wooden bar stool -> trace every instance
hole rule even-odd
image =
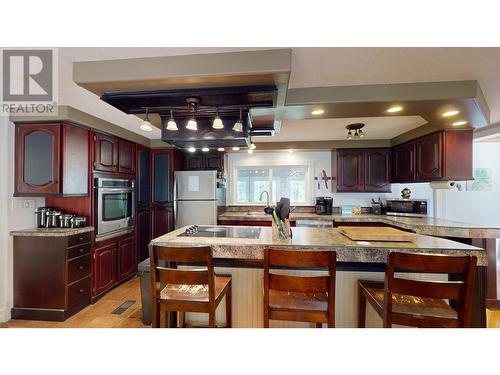
[[[333,329],[335,325],[335,287],[336,265],[336,251],[294,251],[271,249],[265,249],[264,258],[264,327],[269,328],[269,319],[280,320],[309,322],[316,323],[316,327],[321,327],[323,322]],[[304,270],[308,268],[322,268],[328,271],[328,276],[304,276],[279,274],[270,272],[270,267],[281,267],[291,270]]]
[[[470,327],[472,294],[476,268],[477,258],[473,256],[457,256],[413,254],[392,252],[389,256],[386,269],[385,282],[359,281],[359,298],[358,327],[365,328],[366,300],[371,304],[382,319],[384,328],[391,328],[393,324],[418,327],[438,327],[445,328]],[[459,281],[426,281],[395,277],[394,271],[401,272],[422,272],[456,274]],[[455,301],[456,309],[452,308],[445,300]]]
[[[209,327],[216,327],[216,309],[224,297],[226,297],[226,327],[232,327],[231,306],[231,275],[215,275],[211,248],[206,246],[200,247],[171,247],[149,246],[152,289],[152,328],[160,327],[160,312],[180,312],[180,327],[185,326],[184,312],[200,312],[209,314]],[[206,266],[206,268],[198,269],[180,269],[160,267],[158,261],[175,262]]]

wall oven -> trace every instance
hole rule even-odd
[[[94,183],[96,198],[96,221],[96,241],[100,241],[132,232],[135,224],[134,211],[135,213],[135,193],[134,180],[107,178],[95,178]]]

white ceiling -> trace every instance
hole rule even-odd
[[[491,123],[500,123],[500,48],[293,48],[290,88],[305,87],[367,84],[462,80],[478,80],[491,111]],[[131,58],[234,51],[254,50],[259,48],[191,48],[59,48],[59,103],[72,106],[86,112],[153,139],[161,137],[158,130],[150,133],[141,132],[138,128],[141,121],[137,117],[125,114],[103,102],[97,96],[78,86],[72,80],[72,62],[81,61]],[[319,140],[324,139],[324,124],[309,125],[319,120],[308,121],[308,129],[307,137]],[[294,137],[294,130],[286,131],[288,125],[292,128],[301,126],[288,121],[282,128],[282,137]],[[377,129],[386,126],[388,130],[394,126],[390,124],[392,117],[383,119],[387,124],[382,126],[379,120]],[[329,120],[334,125],[343,119]],[[313,129],[321,130],[318,134]],[[274,137],[273,141],[282,140]],[[332,136],[336,136],[332,129]]]

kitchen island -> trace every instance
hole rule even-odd
[[[233,274],[233,327],[262,327],[263,311],[262,303],[263,295],[263,254],[266,247],[307,250],[307,251],[332,250],[337,252],[336,327],[355,327],[357,323],[357,283],[358,279],[383,280],[387,255],[392,251],[434,254],[460,255],[467,254],[478,256],[478,267],[474,298],[474,311],[473,326],[483,327],[486,325],[485,312],[485,269],[487,258],[485,251],[480,248],[450,240],[417,234],[415,242],[360,242],[353,241],[343,235],[336,228],[292,228],[293,238],[289,240],[273,240],[271,227],[212,226],[215,230],[204,236],[183,236],[186,227],[174,231],[152,240],[151,245],[168,246],[191,246],[208,245],[212,247],[216,272]],[[367,326],[380,326],[375,313],[367,310]],[[272,322],[272,326],[309,326],[305,324],[289,322]],[[188,318],[195,322],[201,322],[205,317],[198,314],[188,314]],[[431,275],[435,279],[447,280],[449,275]],[[223,309],[218,310],[218,320],[223,321]],[[415,275],[411,277],[429,278],[428,274]],[[219,233],[224,231],[233,237],[224,236]]]

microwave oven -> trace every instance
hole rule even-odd
[[[387,200],[386,205],[386,215],[401,216],[426,217],[428,214],[428,200],[400,199],[395,199],[393,200]]]

